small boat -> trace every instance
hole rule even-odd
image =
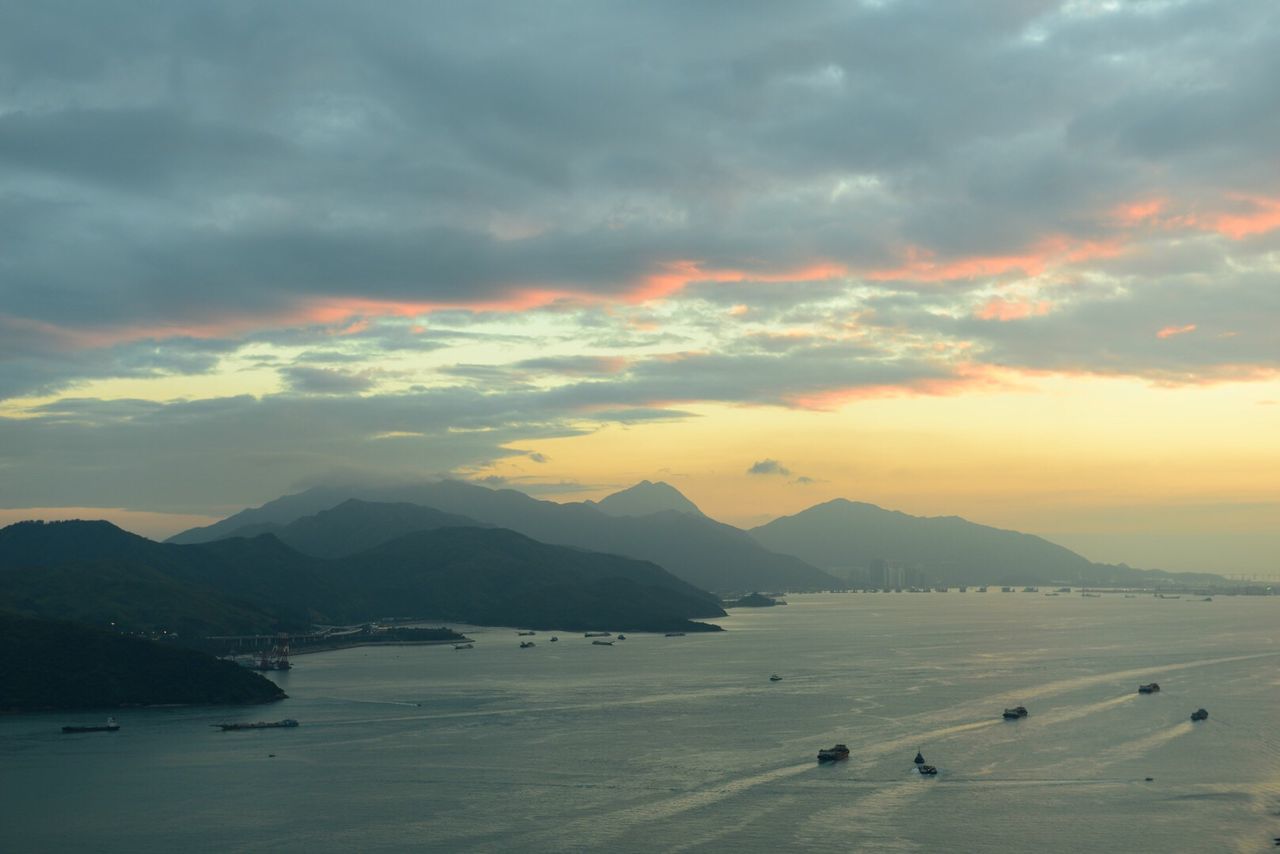
[[[938,772],[935,766],[921,763],[917,767],[918,772],[923,776],[936,776]]]
[[[612,633],[603,631],[598,631],[594,632],[586,632],[583,636],[588,638],[597,637],[610,637]]]
[[[116,732],[120,729],[119,725],[114,717],[108,717],[104,724],[96,725],[70,725],[61,727],[63,733]]]
[[[1214,601],[1212,597],[1205,597],[1200,601],[1210,602]]]
[[[550,640],[550,642],[558,642],[558,636],[552,636]]]
[[[453,650],[464,650],[473,648],[473,643],[460,643],[453,646]]]
[[[783,678],[776,674],[772,674],[769,678],[770,681],[773,682],[781,681]]]
[[[520,643],[520,649],[530,648],[535,646],[535,642],[531,641],[524,641]]]
[[[843,744],[836,744],[831,748],[818,750],[817,759],[820,762],[838,761],[848,759],[850,752],[847,746]]]
[[[1082,598],[1101,598],[1101,594],[1095,593],[1081,593]]]
[[[1207,710],[1203,708],[1200,708],[1191,714],[1190,719],[1193,721],[1203,721],[1208,718],[1208,714]]]
[[[617,635],[617,640],[626,640],[626,638],[625,634],[621,634]]]
[[[669,632],[664,635],[666,637],[684,637],[686,633],[682,632]]]
[[[919,750],[916,755],[914,760],[914,764],[918,766],[925,764],[925,760],[922,754]]]
[[[1014,720],[1024,718],[1028,716],[1028,710],[1023,706],[1019,705],[1011,709],[1007,708],[1004,710],[1002,715],[1005,720]]]
[[[1150,694],[1158,692],[1161,690],[1158,683],[1153,682],[1151,683],[1143,684],[1139,686],[1138,691],[1141,694]]]
[[[249,730],[273,728],[293,728],[299,725],[298,721],[291,719],[285,719],[280,721],[268,722],[263,721],[248,723],[231,723],[217,724],[211,725],[219,728],[223,731],[232,731]]]
[[[591,642],[593,645],[612,646],[614,642],[606,640],[595,640]]]

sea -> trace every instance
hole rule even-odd
[[[1104,596],[957,593],[839,593],[789,596],[785,607],[734,610],[719,633],[674,637],[634,632],[606,647],[568,631],[520,638],[512,628],[468,628],[474,649],[433,646],[364,647],[300,656],[293,671],[273,675],[290,699],[263,707],[118,710],[119,733],[63,735],[62,724],[98,722],[107,712],[0,717],[0,852],[524,852],[777,851],[1242,852],[1273,850],[1280,827],[1280,597]],[[298,728],[221,732],[214,723],[298,719]],[[815,753],[840,742],[850,747],[849,760],[820,765]],[[1024,720],[1004,721],[1001,710],[1021,703],[1030,711]],[[912,762],[919,750],[938,776],[919,776]],[[1139,696],[1137,686],[1153,680],[1160,693]],[[1202,706],[1210,718],[1193,724],[1188,716]]]

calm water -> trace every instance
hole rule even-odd
[[[718,636],[632,636],[612,647],[596,647],[576,633],[538,634],[536,648],[521,651],[512,630],[476,629],[473,651],[437,647],[363,648],[301,657],[296,670],[278,677],[292,698],[278,705],[241,710],[185,709],[124,712],[119,734],[61,735],[60,724],[99,715],[45,715],[0,719],[0,851],[651,851],[655,850],[974,851],[1263,851],[1280,832],[1280,599],[1165,600],[954,592],[947,594],[794,596],[786,608],[735,612]],[[210,722],[299,718],[297,730],[220,733]],[[851,761],[819,767],[813,754],[837,741],[851,746]],[[941,770],[937,779],[921,779],[910,769],[917,747]],[[1018,702],[1030,707],[1029,719],[1003,723],[999,711]],[[1138,697],[1136,685],[1159,680],[1162,693]],[[1193,726],[1187,715],[1203,704],[1212,717]]]

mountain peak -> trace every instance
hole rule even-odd
[[[610,495],[593,505],[599,510],[611,516],[641,516],[670,510],[698,517],[705,516],[698,507],[675,488],[664,482],[652,482],[648,480],[643,480],[630,487]]]

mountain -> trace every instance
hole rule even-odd
[[[326,567],[333,575],[355,579],[339,614],[349,623],[363,614],[382,614],[405,617],[418,616],[427,602],[433,618],[483,625],[516,625],[529,628],[550,629],[659,631],[690,630],[690,618],[724,615],[716,599],[648,562],[543,544],[510,530],[470,527],[417,531]]]
[[[740,592],[754,590],[816,590],[842,586],[839,580],[796,557],[771,552],[743,531],[699,515],[668,509],[642,516],[612,516],[587,503],[562,504],[538,500],[511,489],[496,490],[464,482],[445,480],[412,485],[383,487],[322,487],[277,499],[258,508],[246,510],[213,525],[184,532],[169,540],[174,543],[206,542],[231,535],[243,526],[271,522],[282,524],[332,508],[353,497],[367,501],[402,502],[422,505],[519,532],[538,541],[649,560],[699,588],[720,592]]]
[[[588,501],[583,503],[611,516],[641,516],[671,510],[697,517],[705,517],[696,505],[676,489],[665,482],[654,482],[644,480],[630,487],[612,494],[597,502]]]
[[[39,620],[0,611],[0,671],[6,675],[0,682],[0,713],[51,710],[71,710],[146,705],[190,704],[195,705],[263,703],[284,698],[285,694],[275,683],[238,665],[168,643],[150,641],[61,621]]]
[[[493,527],[464,516],[442,512],[429,507],[406,503],[368,502],[350,498],[336,507],[283,524],[264,522],[236,529],[228,536],[250,538],[265,534],[271,534],[294,550],[316,557],[333,558],[344,557],[375,547],[409,533],[448,527]]]
[[[540,543],[510,531],[475,527],[415,531],[364,551],[330,561],[298,553],[270,534],[191,545],[159,544],[120,530],[107,522],[82,522],[22,523],[0,530],[0,608],[38,617],[59,616],[140,633],[177,632],[185,643],[209,635],[258,634],[302,629],[314,623],[352,623],[393,618],[440,618],[495,625],[537,625],[568,629],[595,629],[615,618],[614,629],[703,631],[711,627],[689,622],[691,617],[724,615],[717,599],[650,563]],[[336,514],[357,519],[371,508],[355,505]]]
[[[812,563],[838,573],[866,573],[875,561],[885,561],[919,573],[922,583],[1027,584],[1051,582],[1102,584],[1107,583],[1134,584],[1173,574],[1093,563],[1065,548],[1032,535],[980,525],[958,517],[918,517],[860,502],[837,499],[753,529],[750,534],[769,548],[796,554]],[[1214,576],[1178,574],[1177,578],[1195,583],[1222,579]],[[879,586],[881,579],[871,572],[869,583]]]

